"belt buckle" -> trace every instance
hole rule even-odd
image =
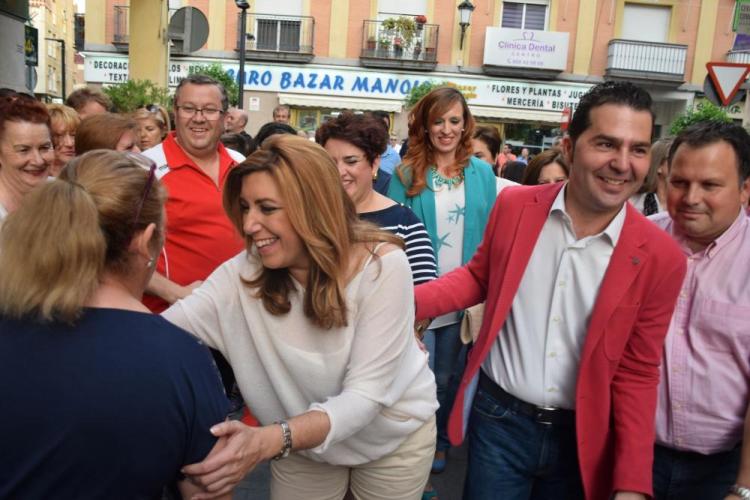
[[[544,406],[536,408],[536,413],[535,418],[537,422],[546,425],[551,425],[554,423],[550,417],[552,417],[553,413],[560,409],[556,407]]]

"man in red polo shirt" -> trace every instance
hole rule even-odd
[[[161,144],[142,153],[156,162],[156,174],[168,191],[166,207],[167,221],[165,245],[143,301],[154,312],[161,312],[172,303],[188,294],[218,266],[241,251],[245,246],[224,212],[222,205],[222,188],[229,169],[245,159],[241,154],[225,148],[219,140],[224,130],[223,116],[228,108],[228,97],[222,85],[210,77],[196,74],[188,76],[179,83],[174,96],[175,132],[170,133]]]

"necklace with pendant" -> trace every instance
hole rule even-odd
[[[439,173],[435,167],[431,167],[432,172],[433,176],[433,180],[434,188],[438,189],[446,185],[449,190],[459,185],[463,182],[464,178],[464,173],[462,168],[459,173],[459,174],[453,177],[446,177]]]

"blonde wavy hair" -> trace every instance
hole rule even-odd
[[[134,236],[152,223],[156,224],[154,250],[158,252],[163,240],[163,205],[166,195],[156,179],[149,180],[150,173],[145,167],[145,158],[128,153],[96,150],[71,160],[57,180],[49,182],[31,192],[20,207],[5,220],[0,235],[0,313],[13,318],[34,317],[47,321],[74,322],[79,316],[85,303],[97,287],[102,274],[106,271],[121,275],[129,274],[131,266],[130,244]],[[136,221],[138,206],[142,207]]]
[[[341,185],[337,168],[328,154],[321,146],[297,136],[282,134],[273,136],[264,141],[262,147],[229,172],[224,188],[223,199],[225,211],[239,232],[243,235],[243,212],[240,206],[240,197],[244,178],[254,173],[265,172],[274,179],[284,202],[284,208],[294,229],[302,240],[310,262],[303,303],[304,314],[315,324],[326,329],[347,325],[347,308],[345,292],[355,244],[387,242],[404,247],[402,239],[367,222],[360,221],[353,204]],[[291,308],[289,294],[295,289],[288,269],[271,269],[263,267],[257,276],[243,281],[263,303],[266,310],[273,315],[287,314]],[[252,245],[251,237],[245,236],[248,251]]]

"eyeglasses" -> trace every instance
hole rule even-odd
[[[144,156],[136,153],[127,153],[128,157],[144,169],[148,166],[149,172],[142,196],[136,210],[134,221],[134,227],[138,224],[143,207],[148,196],[151,190],[155,180],[156,163]]]
[[[190,105],[186,105],[182,106],[176,106],[178,112],[182,117],[187,118],[193,118],[197,113],[201,113],[204,118],[211,121],[219,119],[219,117],[225,112],[221,109],[215,108],[206,107],[208,108],[198,108],[194,106]]]

